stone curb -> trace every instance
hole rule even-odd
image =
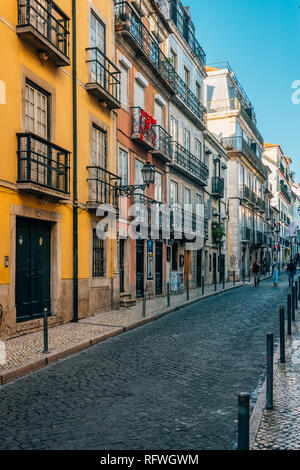
[[[187,301],[182,304],[172,307],[164,311],[149,317],[146,317],[127,326],[121,327],[114,327],[115,329],[109,332],[69,347],[63,350],[48,354],[43,358],[36,359],[32,361],[28,362],[23,365],[1,373],[0,376],[0,386],[5,384],[30,373],[36,371],[56,362],[61,359],[68,357],[86,349],[110,338],[121,334],[122,333],[132,330],[138,327],[159,319],[166,315],[187,307],[201,301],[238,288],[249,285],[246,281],[245,284],[241,284],[237,285],[204,295],[195,299]]]
[[[258,394],[258,397],[250,418],[249,446],[252,451],[253,446],[255,442],[260,423],[264,413],[266,404],[266,378],[265,378],[263,386]],[[283,368],[285,364],[280,364],[280,344],[279,340],[276,349],[274,353],[273,372],[273,380],[274,380],[279,367],[282,366]],[[294,332],[294,325],[292,325],[292,336],[285,335],[285,339],[286,347],[290,347],[292,339]]]

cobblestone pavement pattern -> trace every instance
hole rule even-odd
[[[112,338],[85,351],[32,374],[0,387],[0,449],[230,449],[234,444],[237,425],[237,394],[242,391],[254,392],[265,368],[265,338],[268,331],[278,332],[278,303],[286,298],[287,288],[286,277],[282,276],[279,288],[273,288],[271,281],[266,281],[258,288],[248,286],[207,299],[122,335]]]
[[[296,327],[292,339],[288,345],[285,364],[279,365],[274,381],[274,387],[273,410],[269,410],[264,412],[253,448],[255,450],[300,450],[300,326],[297,321]]]

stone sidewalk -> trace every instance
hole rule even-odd
[[[78,321],[78,323],[67,323],[49,328],[49,354],[43,354],[43,331],[36,332],[10,339],[5,341],[6,359],[5,364],[0,365],[0,384],[6,383],[28,373],[46,366],[62,358],[78,352],[110,337],[117,335],[167,314],[198,301],[223,292],[222,285],[218,284],[216,293],[214,285],[205,286],[205,292],[202,296],[202,288],[190,289],[189,301],[185,292],[181,295],[170,296],[170,307],[167,306],[167,298],[162,296],[147,301],[145,319],[142,315],[143,301],[138,301],[134,307],[101,313]],[[233,284],[228,282],[225,286],[225,291],[243,286],[242,282]],[[249,284],[249,278],[244,284]]]
[[[252,447],[253,450],[300,450],[300,323],[299,319],[300,315],[300,309],[296,313],[297,322],[293,326],[292,336],[287,338],[286,347],[286,362],[278,365],[274,379],[273,398],[273,410],[265,410],[263,414],[255,441]]]

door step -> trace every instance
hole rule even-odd
[[[130,307],[136,305],[136,299],[132,299],[130,293],[121,293],[120,296],[120,307]]]

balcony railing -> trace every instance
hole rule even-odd
[[[110,109],[116,109],[120,107],[120,72],[118,69],[106,56],[98,47],[87,48],[88,53],[89,79],[88,83],[86,85],[87,90],[94,94],[99,100],[106,102]]]
[[[197,158],[189,151],[182,146],[177,142],[172,142],[173,150],[173,157],[172,164],[178,166],[182,169],[187,171],[189,175],[193,176],[200,180],[203,185],[207,185],[208,175],[209,175],[209,171],[206,165]]]
[[[212,180],[212,195],[219,196],[217,197],[223,198],[224,196],[224,179],[219,177],[213,177]]]
[[[131,137],[140,143],[144,146],[150,149],[154,149],[157,137],[156,130],[156,121],[145,111],[139,107],[131,107],[132,125],[132,133]]]
[[[241,231],[241,235],[242,241],[253,242],[254,242],[254,234],[253,230],[250,229],[246,227],[242,227]]]
[[[282,184],[280,184],[280,190],[281,192],[289,202],[291,202],[291,198],[288,191],[284,185]]]
[[[256,231],[256,243],[261,244],[263,243],[263,233],[260,231]]]
[[[206,55],[203,50],[199,43],[195,37],[195,29],[193,24],[191,20],[185,11],[181,3],[176,0],[169,0],[170,10],[170,17],[173,22],[191,49],[195,54],[199,60],[202,66],[204,66],[206,62]]]
[[[250,190],[248,186],[244,185],[241,185],[240,192],[240,197],[248,202],[251,202],[252,198],[252,194],[251,196],[252,191]]]
[[[45,193],[55,195],[53,191],[68,195],[70,192],[70,152],[45,139],[30,133],[17,133],[18,141],[18,185],[19,189],[35,192]],[[50,190],[53,192],[46,192]]]
[[[241,102],[238,98],[228,98],[228,99],[208,101],[207,106],[207,111],[210,115],[210,113],[214,113],[232,111],[238,111],[242,116],[262,146],[264,144],[264,140],[257,128],[256,124],[251,118],[247,110]]]
[[[222,144],[226,149],[227,151],[231,151],[235,152],[237,151],[243,153],[244,155],[250,162],[259,172],[264,179],[267,179],[268,174],[266,168],[262,162],[259,158],[247,143],[242,137],[238,137],[234,137],[222,138]]]
[[[257,195],[256,201],[256,205],[257,207],[260,212],[264,212],[266,211],[266,207],[265,202],[263,199],[258,196]]]
[[[173,79],[174,69],[170,62],[161,50],[157,41],[148,30],[143,23],[137,13],[136,13],[128,2],[115,2],[115,12],[116,30],[125,31],[130,35],[130,38],[133,42],[147,58],[150,63],[160,74],[169,85],[171,87],[171,83]]]
[[[87,202],[87,207],[90,209],[95,209],[101,204],[108,204],[112,205],[116,209],[118,209],[118,195],[115,189],[115,185],[120,181],[119,177],[105,169],[99,166],[95,165],[87,166],[89,173],[88,183],[89,185],[89,199]]]
[[[143,53],[149,62],[160,74],[173,92],[180,98],[190,111],[191,116],[201,121],[204,125],[205,121],[206,109],[178,74],[171,63],[160,48],[159,44],[152,34],[148,30],[143,23],[138,15],[132,8],[128,2],[116,2],[115,7],[116,29],[127,32],[134,45],[138,47],[140,53]]]
[[[191,91],[190,89],[180,76],[175,72],[174,73],[173,86],[176,93],[179,97],[189,109],[196,118],[201,121],[204,126],[206,119],[206,114],[207,110],[206,109],[195,95]]]
[[[70,65],[69,52],[69,17],[51,0],[18,0],[18,20],[17,33],[29,42],[41,52],[45,52],[54,63],[58,66],[63,66]]]
[[[154,144],[154,148],[153,153],[159,155],[165,159],[166,160],[171,161],[172,157],[173,150],[171,142],[171,137],[169,133],[161,126],[159,125],[155,125],[154,130],[156,137]]]

